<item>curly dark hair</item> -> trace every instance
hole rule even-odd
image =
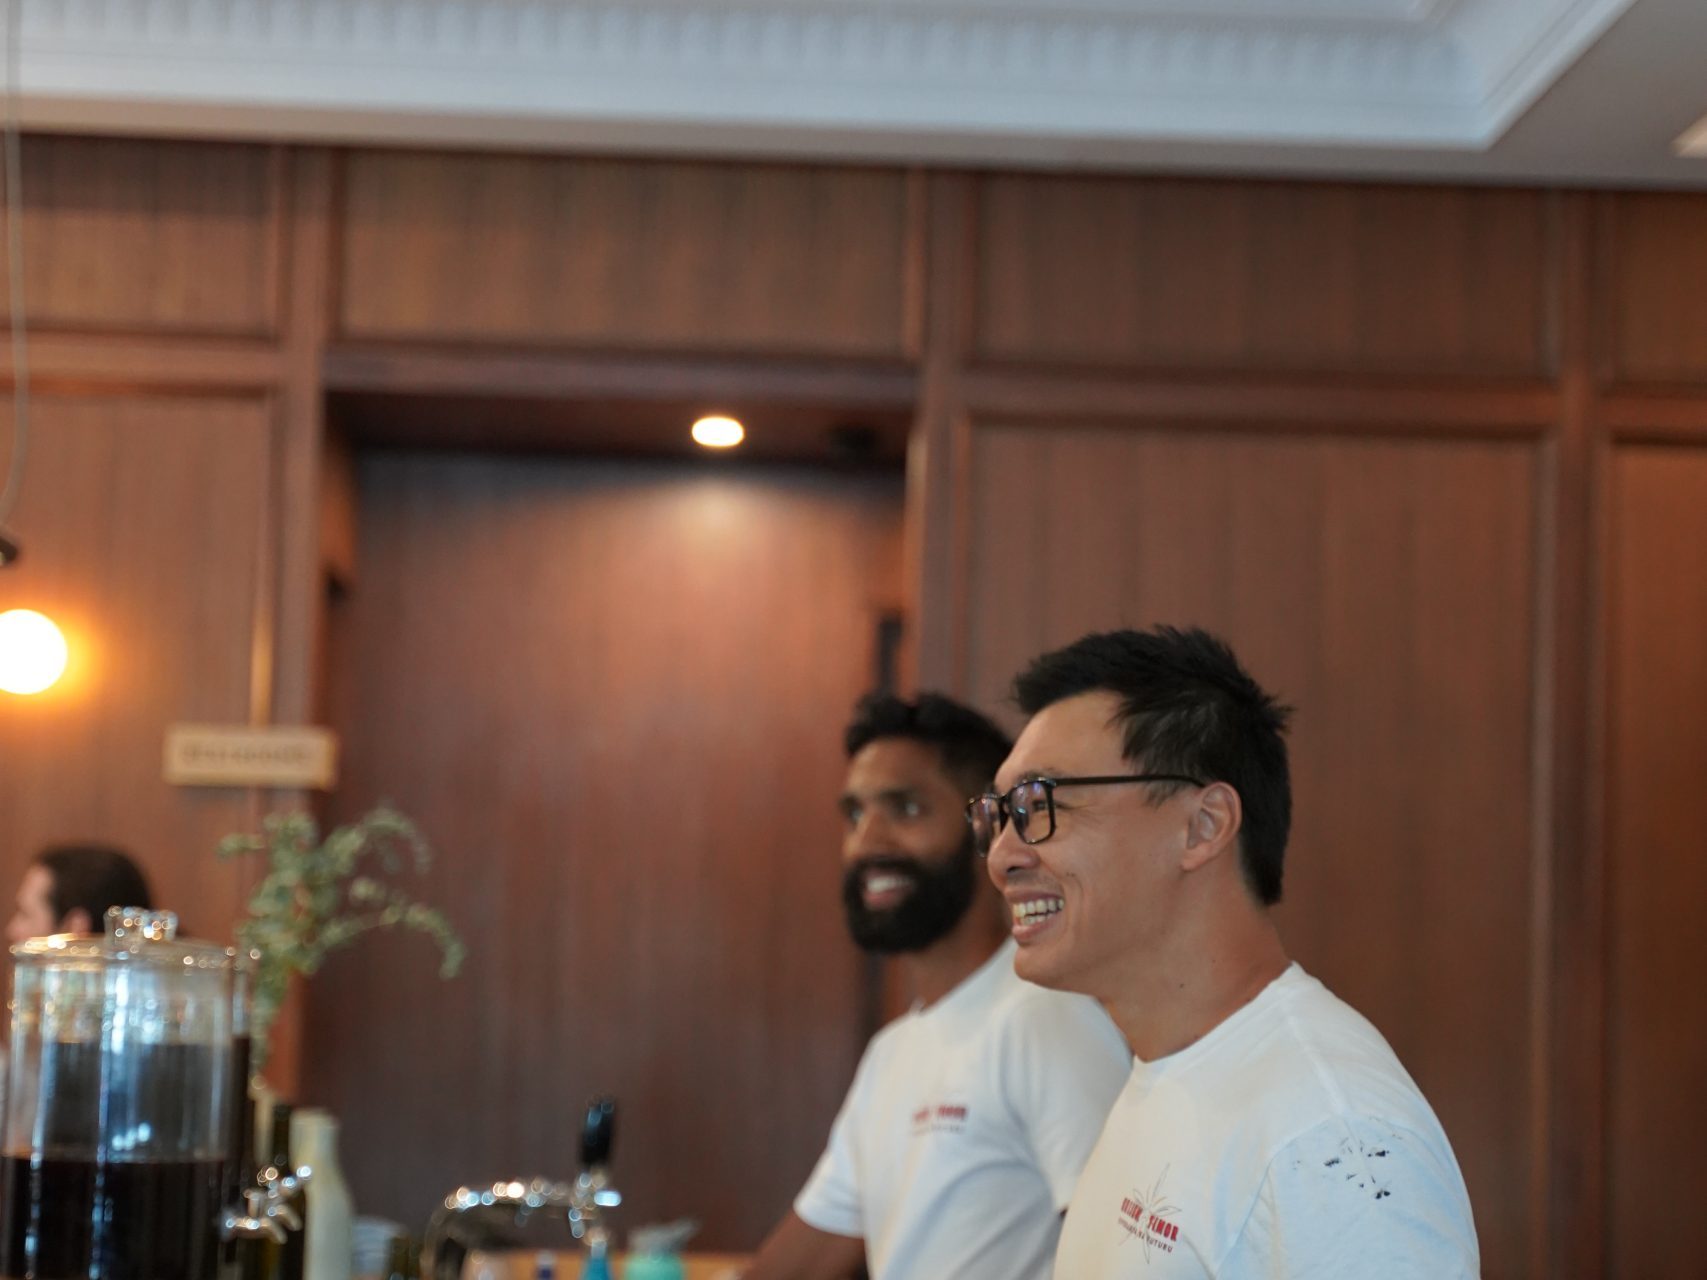
[[[1013,746],[1010,738],[990,719],[973,709],[943,695],[924,691],[911,701],[886,693],[873,693],[860,700],[844,735],[844,747],[850,758],[874,740],[905,737],[935,747],[946,773],[969,795],[986,789]]]

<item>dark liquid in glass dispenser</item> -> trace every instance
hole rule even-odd
[[[102,1280],[213,1280],[219,1256],[217,1226],[223,1207],[224,1161],[166,1162],[112,1162],[43,1158],[33,1166],[29,1157],[6,1157],[0,1161],[0,1202],[6,1213],[7,1230],[0,1242],[0,1276],[10,1280],[81,1280],[98,1275]],[[33,1223],[35,1232],[34,1249],[29,1238]]]
[[[0,1280],[214,1280],[219,1258],[219,1228],[229,1189],[224,1151],[201,1158],[173,1156],[151,1159],[150,1150],[181,1151],[194,1145],[193,1135],[206,1129],[205,1115],[230,1049],[198,1045],[132,1046],[122,1055],[104,1055],[96,1044],[45,1044],[42,1061],[42,1141],[35,1155],[9,1151],[0,1160]],[[223,1144],[225,1111],[217,1128]]]

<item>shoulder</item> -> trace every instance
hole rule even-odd
[[[1309,1188],[1325,1198],[1330,1193],[1366,1193],[1358,1197],[1375,1203],[1392,1197],[1396,1186],[1438,1185],[1461,1193],[1462,1183],[1449,1152],[1443,1150],[1435,1126],[1418,1128],[1398,1119],[1381,1115],[1339,1114],[1325,1118],[1294,1136],[1277,1154],[1268,1171],[1270,1184]]]
[[[867,1043],[860,1057],[849,1092],[851,1098],[872,1088],[885,1074],[900,1070],[905,1071],[915,1052],[917,1016],[910,1012],[901,1015],[878,1030]]]
[[[915,1008],[904,1012],[879,1028],[868,1041],[860,1061],[860,1074],[879,1069],[897,1059],[904,1059],[917,1052],[921,1045],[934,1037]]]
[[[1382,1116],[1334,1115],[1301,1132],[1278,1151],[1270,1163],[1251,1211],[1231,1250],[1231,1255],[1285,1261],[1290,1274],[1335,1274],[1338,1264],[1353,1259],[1360,1268],[1379,1267],[1392,1276],[1453,1278],[1478,1274],[1478,1250],[1469,1202],[1456,1163],[1438,1135]]]
[[[1450,1145],[1431,1107],[1377,1029],[1355,1009],[1300,972],[1288,984],[1280,1015],[1243,1067],[1265,1083],[1239,1145],[1264,1170],[1242,1241],[1307,1273],[1331,1272],[1336,1259],[1432,1259],[1432,1269],[1416,1270],[1417,1262],[1397,1266],[1394,1276],[1475,1274],[1476,1243],[1468,1196]]]
[[[1395,1123],[1421,1130],[1438,1130],[1438,1123],[1419,1089],[1383,1035],[1368,1019],[1317,981],[1298,971],[1285,996],[1275,1044],[1279,1073],[1292,1079],[1296,1088],[1319,1096],[1322,1116],[1375,1115],[1388,1117]]]
[[[1300,970],[1292,970],[1269,993],[1263,1006],[1211,1049],[1191,1059],[1189,1074],[1175,1069],[1172,1081],[1181,1105],[1195,1103],[1244,1167],[1257,1172],[1282,1159],[1291,1145],[1338,1132],[1334,1126],[1384,1124],[1427,1137],[1431,1150],[1442,1154],[1456,1177],[1445,1136],[1430,1106],[1387,1042],[1367,1019]]]

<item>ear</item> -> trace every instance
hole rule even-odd
[[[1233,848],[1242,825],[1242,804],[1237,791],[1225,782],[1215,782],[1206,787],[1198,797],[1195,809],[1189,816],[1186,848],[1181,861],[1181,870],[1194,871],[1212,862],[1224,852]]]
[[[92,932],[92,924],[89,914],[84,908],[76,907],[67,912],[61,921],[59,927],[59,932],[70,933],[87,933]]]

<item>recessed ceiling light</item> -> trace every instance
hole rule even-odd
[[[731,448],[741,443],[745,435],[743,425],[734,418],[720,415],[701,417],[692,426],[692,438],[703,447],[715,449]]]
[[[1679,156],[1707,159],[1707,115],[1679,136],[1673,146]]]

